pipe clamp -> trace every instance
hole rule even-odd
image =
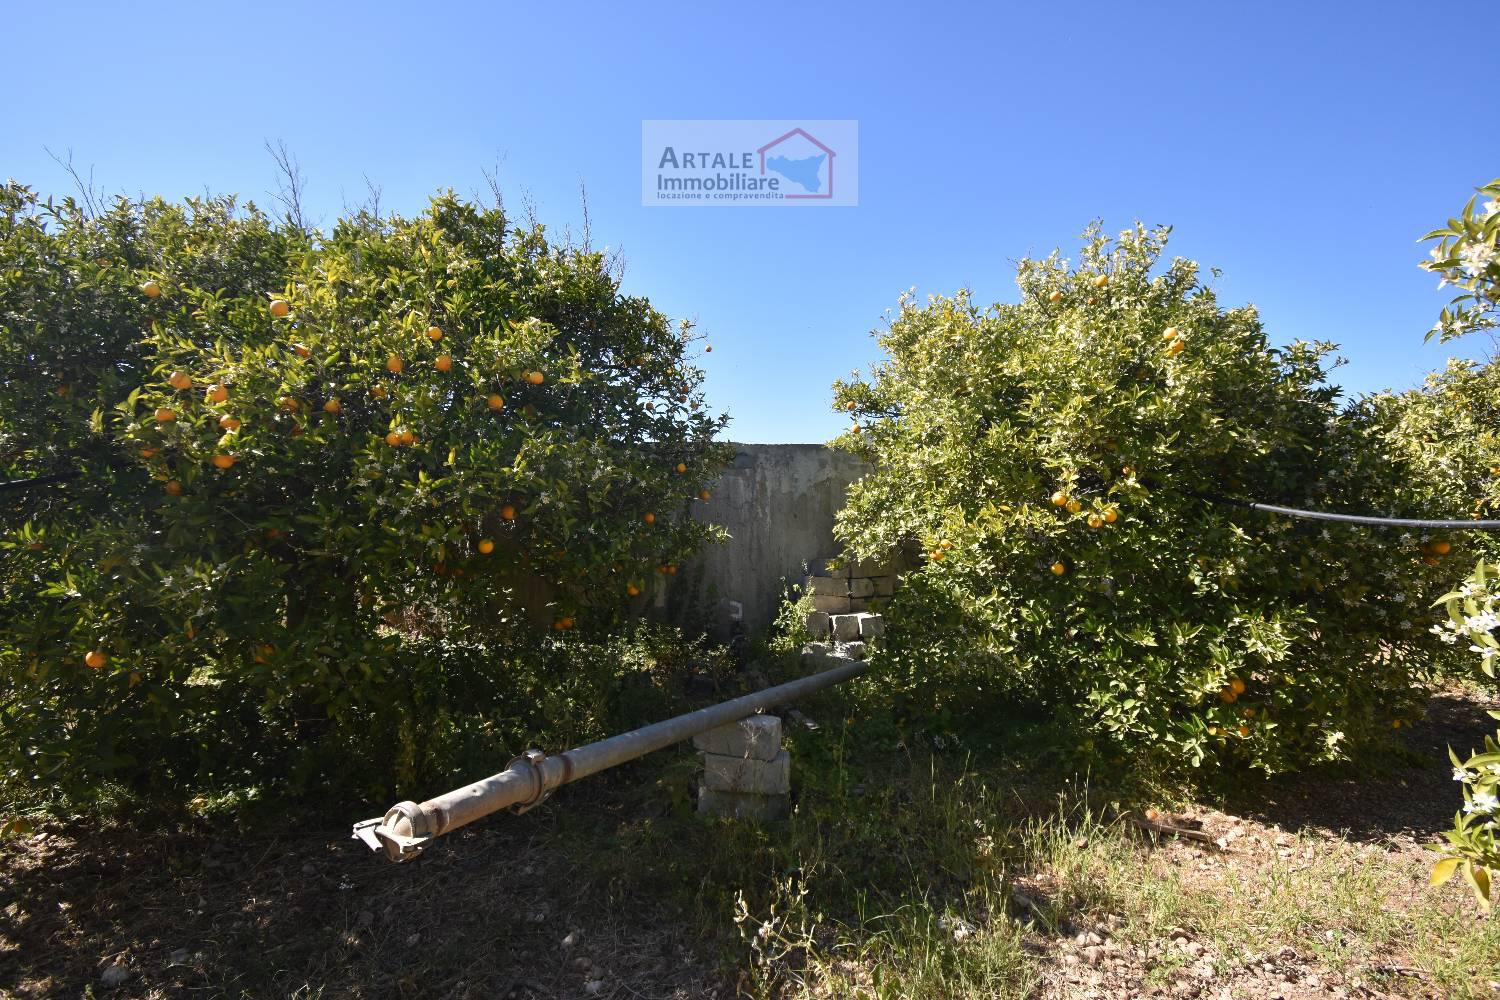
[[[511,807],[514,814],[520,815],[543,803],[551,796],[553,789],[546,789],[542,765],[547,758],[545,753],[541,750],[533,748],[526,751],[522,755],[512,759],[506,766],[507,771],[519,763],[525,763],[531,772],[535,793],[531,799],[525,802],[518,802]]]

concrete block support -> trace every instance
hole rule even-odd
[[[763,822],[783,818],[789,809],[790,753],[780,748],[781,722],[776,716],[756,715],[694,737],[694,744],[703,754],[703,777],[699,788],[698,813]]]
[[[718,791],[700,785],[697,811],[701,815],[725,817],[762,823],[771,822],[785,818],[789,811],[789,797],[784,795],[764,795]]]
[[[780,751],[782,732],[780,717],[762,714],[750,716],[737,722],[701,733],[693,737],[694,748],[706,753],[738,759],[750,759],[772,762]]]
[[[787,795],[790,789],[790,758],[787,750],[782,750],[770,761],[731,757],[704,753],[704,767],[703,784],[705,788],[715,791],[764,795]]]

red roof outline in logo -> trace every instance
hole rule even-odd
[[[828,154],[828,179],[827,192],[823,194],[787,194],[783,197],[790,199],[831,199],[833,195],[833,173],[834,159],[837,153],[801,128],[797,127],[757,149],[760,165],[760,172],[763,176],[766,172],[765,159],[766,151],[798,134]]]

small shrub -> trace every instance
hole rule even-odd
[[[1423,238],[1437,241],[1423,267],[1441,276],[1440,286],[1451,284],[1460,290],[1427,336],[1448,340],[1496,327],[1500,292],[1500,181],[1499,177],[1472,196],[1460,214]],[[1446,425],[1462,424],[1467,433],[1458,447],[1430,448],[1442,466],[1440,477],[1462,490],[1466,479],[1481,478],[1474,514],[1500,512],[1500,373],[1491,357],[1485,364],[1451,361],[1441,394]],[[1432,882],[1439,885],[1461,870],[1483,908],[1488,909],[1500,861],[1500,735],[1486,739],[1485,750],[1461,761],[1450,747],[1455,777],[1463,787],[1463,805],[1443,843],[1435,848],[1445,854],[1433,869]],[[1479,549],[1483,557],[1461,587],[1439,599],[1450,619],[1432,630],[1445,641],[1477,655],[1480,674],[1494,684],[1500,652],[1500,588],[1497,583],[1500,535],[1483,536]],[[1455,454],[1471,459],[1467,463],[1454,461]],[[1476,209],[1479,196],[1489,199]]]

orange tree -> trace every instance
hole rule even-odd
[[[98,219],[9,186],[0,239],[0,361],[11,373],[0,410],[0,469],[7,480],[61,472],[65,482],[6,491],[0,696],[8,737],[0,753],[8,784],[92,790],[108,779],[150,790],[230,786],[275,778],[283,790],[347,768],[376,789],[438,769],[464,714],[482,731],[546,705],[561,730],[568,714],[596,714],[612,660],[582,649],[624,629],[629,602],[717,531],[687,516],[725,460],[713,438],[725,421],[705,413],[689,338],[642,299],[621,294],[600,254],[549,244],[541,229],[512,228],[502,214],[443,196],[417,219],[352,217],[322,235],[275,224],[227,199],[119,205]]]
[[[878,690],[900,715],[958,732],[982,729],[997,705],[1030,704],[1059,723],[1078,754],[1120,761],[1155,753],[1171,766],[1236,760],[1271,772],[1345,755],[1369,735],[1410,724],[1423,702],[1419,684],[1438,649],[1423,596],[1470,543],[1463,537],[1327,525],[1253,513],[1228,501],[1251,500],[1360,513],[1429,516],[1448,513],[1448,496],[1397,453],[1372,445],[1372,407],[1342,408],[1327,375],[1327,343],[1271,347],[1253,308],[1223,309],[1190,260],[1160,261],[1167,233],[1137,228],[1112,241],[1091,228],[1076,268],[1056,256],[1019,263],[1020,302],[980,308],[964,292],[919,303],[907,296],[879,341],[889,357],[870,376],[837,383],[835,405],[855,422],[838,443],[876,466],[851,492],[837,529],[853,555],[878,558],[903,549],[921,556],[891,603]]]

